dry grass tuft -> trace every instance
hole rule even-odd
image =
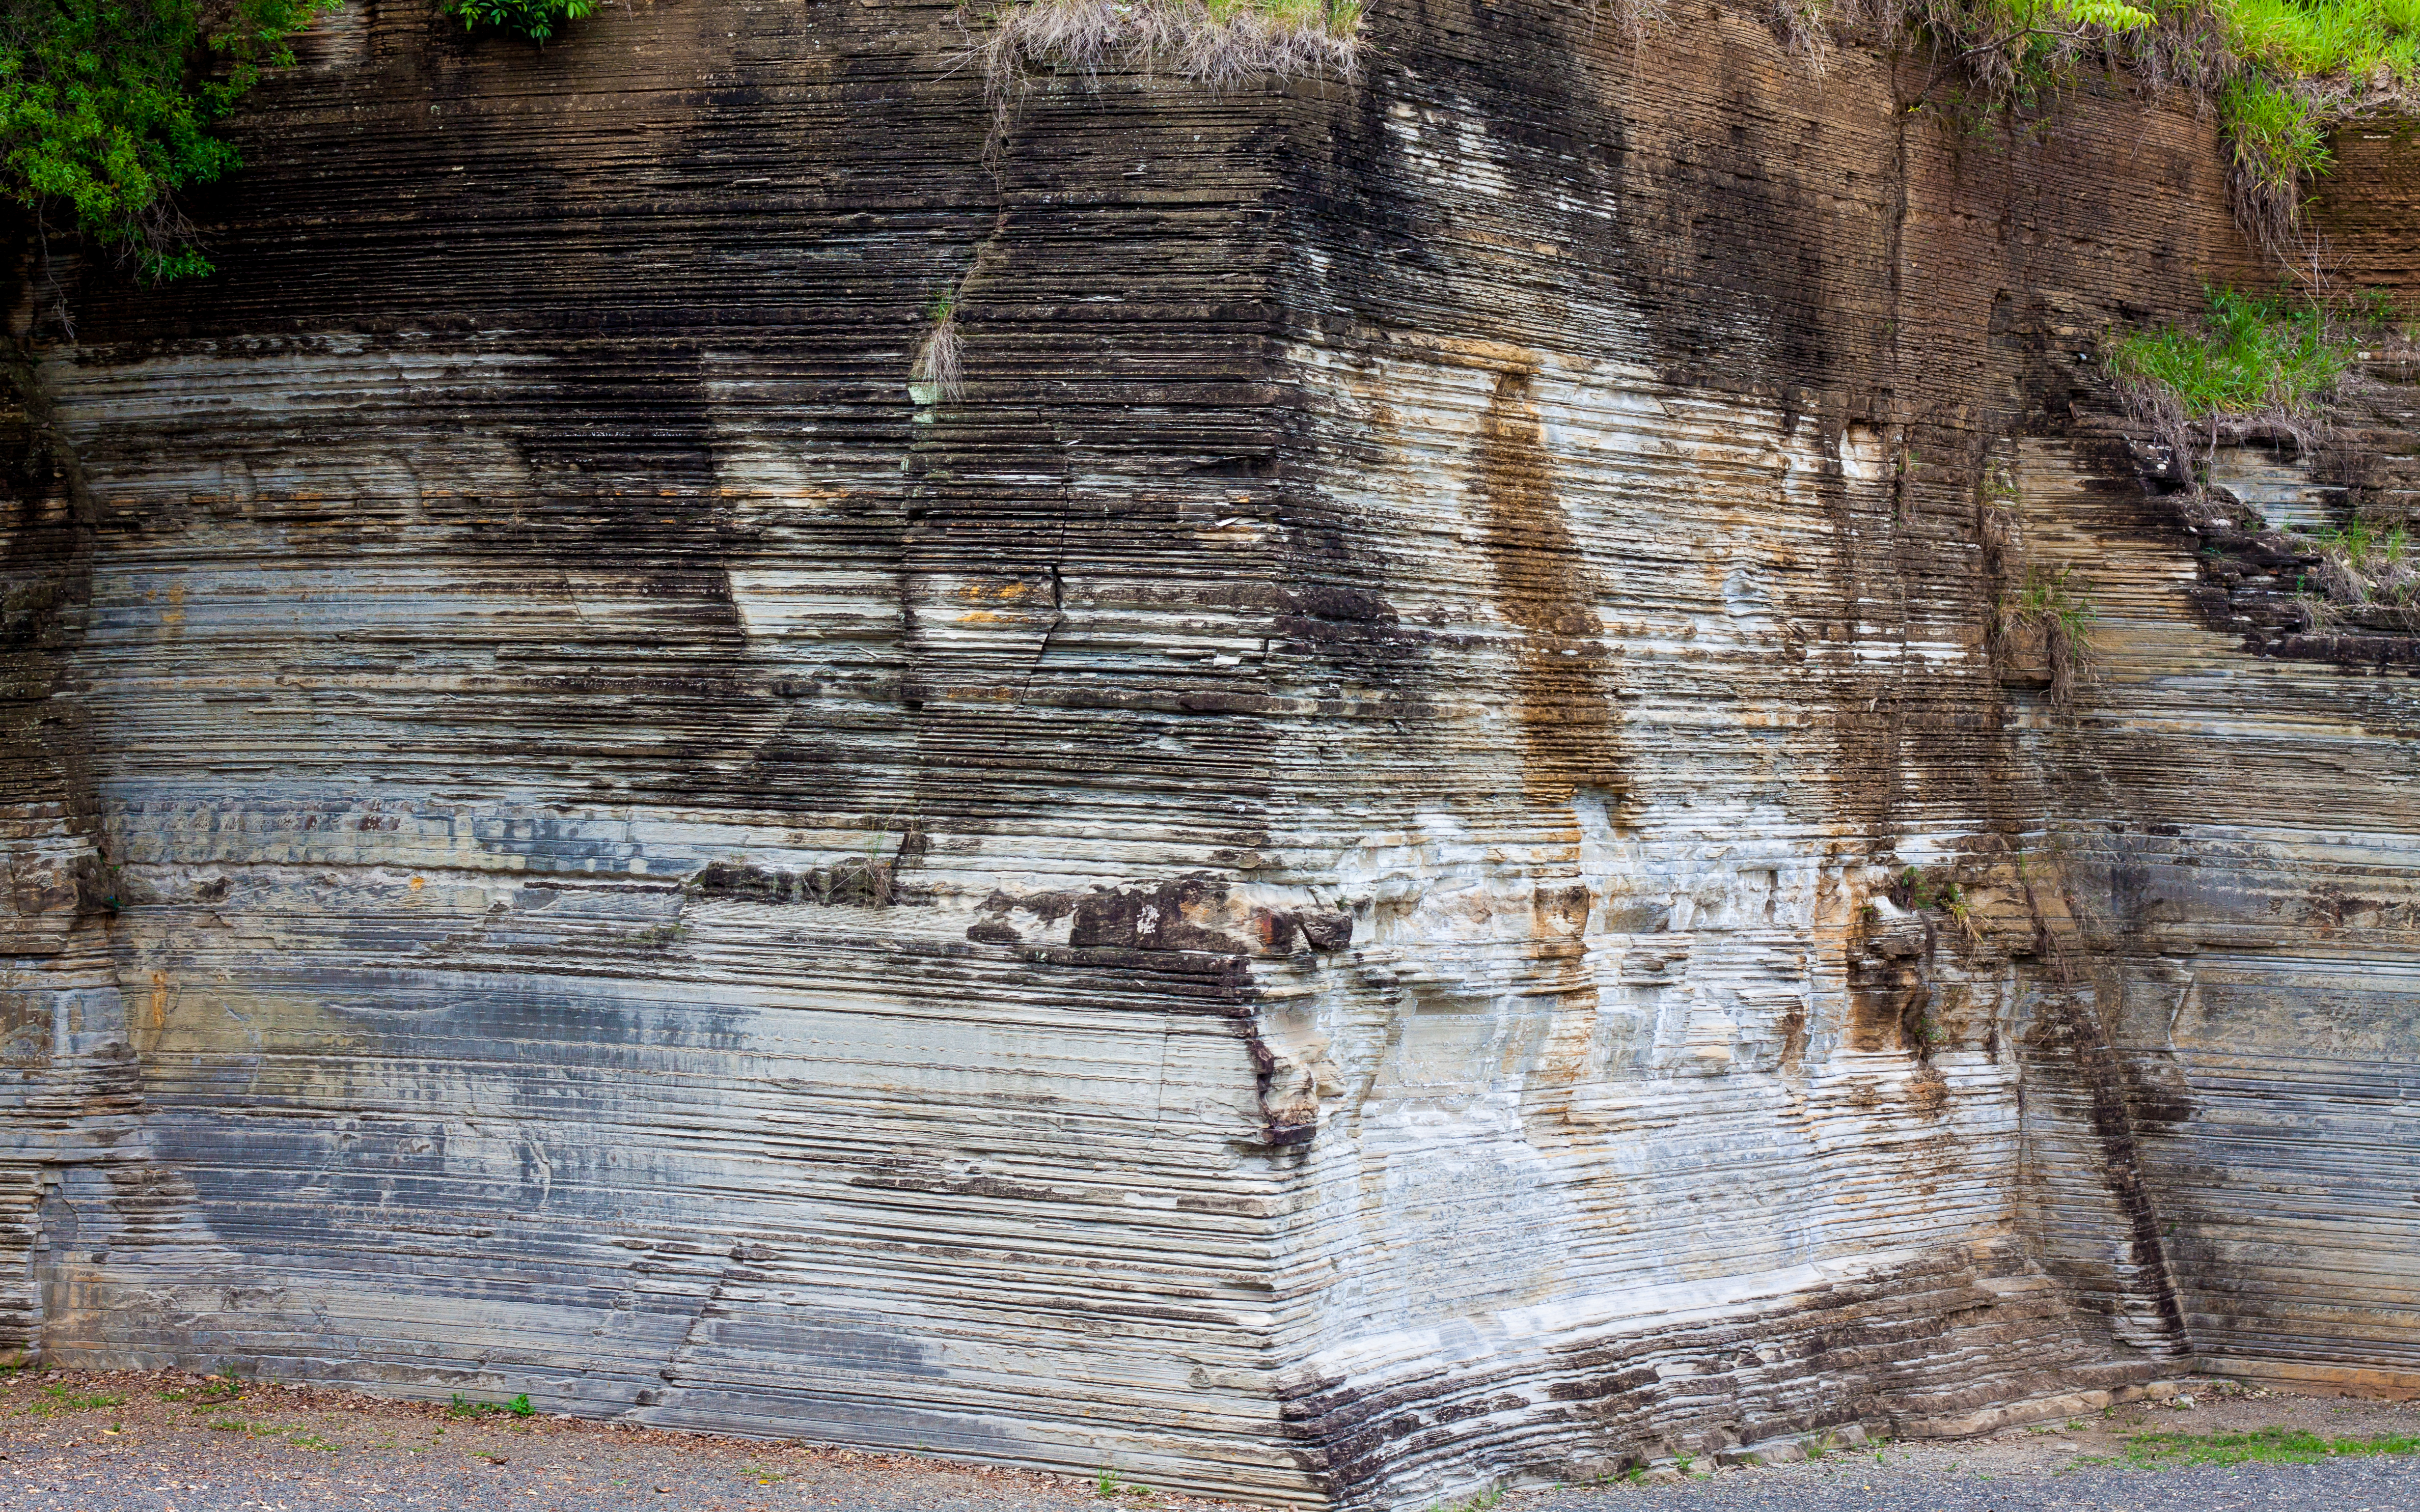
[[[2004,661],[2012,654],[2021,636],[2041,635],[2050,679],[2049,697],[2054,705],[2070,703],[2079,683],[2091,677],[2094,660],[2090,631],[2097,615],[2090,599],[2071,581],[2072,568],[2051,569],[2031,564],[2022,584],[1999,596],[1987,625],[1987,641],[1994,661]]]
[[[1215,91],[1236,89],[1262,78],[1357,78],[1358,0],[1032,0],[1001,10],[990,35],[976,49],[995,107],[1007,111],[1039,74],[1070,69],[1094,82],[1105,71],[1163,72],[1201,83]]]
[[[954,317],[954,301],[946,299],[937,302],[931,313],[933,322],[919,347],[909,374],[910,383],[933,385],[940,401],[956,403],[964,394],[960,340]]]

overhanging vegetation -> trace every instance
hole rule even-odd
[[[2149,91],[2191,90],[2212,103],[2230,142],[2238,208],[2247,231],[2283,260],[2292,260],[2303,190],[2328,166],[2327,128],[2364,112],[2420,100],[2420,0],[1773,0],[1775,27],[1801,52],[1819,60],[1836,37],[1928,55],[1960,97],[1993,110],[2027,107],[2095,72],[2126,71]],[[239,165],[237,150],[211,131],[265,70],[292,63],[287,39],[343,0],[0,0],[0,187],[49,226],[71,227],[160,280],[209,271],[174,206],[178,190],[220,177]],[[1228,88],[1264,75],[1352,77],[1357,69],[1361,0],[1030,0],[982,13],[989,27],[979,52],[995,102],[1013,99],[1034,69],[1147,68]],[[440,0],[466,27],[507,29],[541,41],[593,8],[594,0]],[[1665,23],[1661,0],[1617,0],[1623,18],[1642,39]]]

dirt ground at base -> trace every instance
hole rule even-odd
[[[865,1512],[1047,1512],[1111,1504],[1185,1512],[1240,1512],[1235,1504],[1142,1489],[1126,1484],[789,1442],[750,1440],[530,1413],[373,1397],[350,1391],[163,1372],[102,1373],[33,1369],[0,1381],[0,1504],[61,1512],[203,1512],[403,1506],[453,1509],[519,1507],[572,1512],[643,1506],[675,1512],[771,1512],[780,1507]],[[2052,1489],[2088,1469],[2122,1470],[2130,1439],[2139,1433],[2216,1434],[2281,1427],[2335,1439],[2420,1434],[2420,1404],[2299,1396],[2186,1379],[2167,1396],[1970,1440],[1883,1442],[1796,1465],[1717,1468],[1690,1486],[1747,1491],[1757,1506],[1844,1505],[1842,1494],[1881,1506],[1883,1485],[2042,1489],[2019,1504],[2060,1505]],[[1619,1481],[1605,1486],[1522,1487],[1502,1499],[1506,1506],[1604,1506],[1684,1489]]]
[[[662,1429],[497,1409],[465,1413],[445,1404],[380,1398],[341,1389],[222,1379],[180,1372],[96,1372],[32,1369],[0,1382],[0,1507],[218,1510],[380,1506],[588,1508],[644,1507],[673,1512],[740,1512],[803,1507],[890,1512],[1043,1512],[1106,1505],[1100,1481],[904,1455]],[[1221,1512],[1229,1504],[1121,1486],[1109,1502],[1195,1512]]]

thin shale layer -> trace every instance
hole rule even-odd
[[[1308,1504],[1396,1505],[1684,1453],[1750,1455],[1826,1434],[1963,1432],[2095,1404],[2184,1365],[2353,1391],[2420,1382],[2413,656],[2396,636],[2305,633],[2257,529],[2225,529],[2119,410],[2089,356],[2108,325],[2190,314],[2205,281],[2264,277],[2232,225],[2213,124],[2085,92],[2036,137],[1984,141],[1916,101],[1925,75],[1845,51],[1816,79],[1751,14],[1709,8],[1641,51],[1582,8],[1404,5],[1369,13],[1356,76],[1222,89],[1114,71],[1046,77],[996,111],[955,11],[889,1],[607,9],[544,52],[463,34],[419,3],[349,11],[242,119],[251,170],[194,208],[223,276],[155,291],[26,254],[9,378],[8,1098],[0,1198],[4,1340],[69,1363],[225,1365],[678,1425],[899,1446]],[[2228,462],[2279,508],[2408,510],[2419,438],[2408,371],[2374,363],[2333,452]],[[2040,646],[1989,644],[1993,607],[2031,571],[2065,569],[2097,607],[2092,675],[2055,703]],[[2376,194],[2322,207],[2373,262],[2414,225],[2409,131],[2364,135]],[[957,335],[958,388],[908,381],[939,307]]]

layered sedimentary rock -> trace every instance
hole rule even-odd
[[[688,1426],[915,1447],[1284,1501],[1376,1505],[1829,1434],[1963,1431],[2100,1399],[2184,1365],[2375,1391],[2419,1380],[2412,660],[2405,640],[2304,634],[2257,520],[2215,526],[2176,463],[2118,412],[2091,354],[2106,328],[2189,313],[2204,282],[2265,278],[2231,224],[2214,127],[2185,109],[2082,94],[2036,132],[1989,134],[1919,103],[1925,71],[1844,49],[1819,76],[1746,14],[1710,8],[1640,49],[1581,8],[1446,5],[1374,11],[1361,77],[1216,93],[1165,78],[1052,78],[996,110],[948,8],[872,3],[616,9],[546,51],[466,37],[418,4],[349,11],[244,118],[250,170],[195,210],[223,275],[163,291],[30,256],[19,296],[9,566],[9,1097],[0,1241],[24,1268],[0,1326],[57,1360],[215,1364]],[[2379,364],[2335,452],[2228,458],[2319,513],[2406,501],[2415,440],[2408,373]],[[2097,607],[2095,671],[2062,702],[1993,612],[2027,573],[2065,568]],[[940,294],[964,337],[962,394],[907,383]],[[2387,191],[2326,206],[2347,245],[2412,221]],[[2377,132],[2378,185],[2412,182],[2406,137]]]

